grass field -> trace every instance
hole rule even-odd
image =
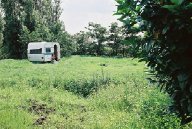
[[[116,58],[94,57],[73,56],[69,58],[64,58],[57,64],[40,64],[28,62],[27,60],[0,60],[0,129],[25,129],[32,128],[69,129],[129,129],[169,129],[192,128],[192,126],[181,127],[179,119],[168,111],[168,107],[171,102],[169,98],[166,94],[161,92],[153,85],[148,83],[145,78],[147,77],[144,63],[138,63],[138,60],[134,60],[126,58]]]

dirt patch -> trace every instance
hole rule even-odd
[[[32,124],[35,125],[43,125],[47,118],[47,116],[41,116]]]
[[[109,65],[105,64],[100,64],[100,66],[108,67],[107,66]]]
[[[45,104],[43,104],[33,100],[31,100],[30,104],[30,108],[29,106],[28,111],[39,115],[47,114],[47,115],[55,111],[55,109],[51,107],[49,107]]]
[[[29,102],[30,104],[28,105],[30,105],[27,110],[32,113],[37,114],[35,115],[39,115],[38,119],[34,122],[34,125],[43,125],[47,119],[49,114],[55,112],[55,108],[51,107],[47,107],[49,106],[46,104],[41,103],[35,100],[31,100],[30,98]]]

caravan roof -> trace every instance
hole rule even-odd
[[[56,44],[57,45],[59,45],[59,43],[55,42],[33,42],[28,44],[28,48],[33,49],[42,48],[47,47],[51,47]]]

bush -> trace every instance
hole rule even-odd
[[[142,57],[142,61],[146,61],[151,70],[151,72],[154,76],[154,78],[150,79],[153,82],[158,82],[163,89],[172,97],[173,101],[173,106],[172,111],[176,111],[182,119],[182,123],[184,124],[192,121],[192,66],[192,47],[191,43],[192,39],[192,25],[191,18],[192,8],[190,0],[163,0],[159,1],[151,0],[152,1],[143,0],[135,2],[136,1],[116,0],[119,4],[117,14],[123,15],[120,20],[124,22],[129,34],[134,36],[142,32],[144,36],[143,40],[137,43],[136,51],[138,56]]]
[[[108,86],[110,84],[111,80],[108,76],[104,76],[104,74],[101,78],[101,76],[93,76],[93,78],[88,80],[71,80],[64,83],[64,89],[70,92],[72,92],[81,96],[86,97],[95,92],[99,90],[100,88]]]

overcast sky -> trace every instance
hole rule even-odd
[[[66,29],[69,33],[73,34],[79,32],[80,30],[84,30],[84,26],[85,28],[88,24],[88,22],[93,22],[98,23],[106,27],[110,25],[111,22],[113,22],[117,21],[117,17],[115,16],[113,16],[113,14],[116,10],[116,4],[115,0],[61,0],[62,2],[62,6],[63,12],[61,18],[62,21],[64,21]]]

